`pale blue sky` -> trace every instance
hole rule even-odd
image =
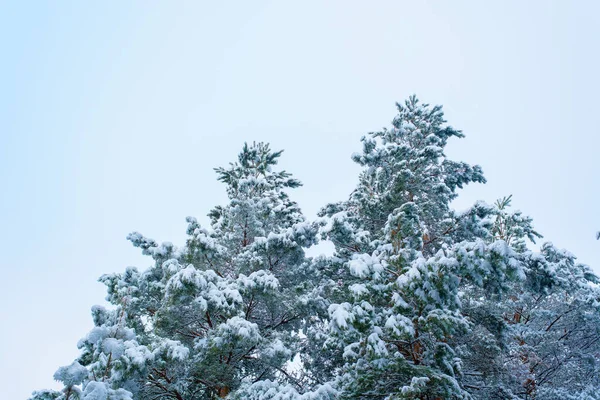
[[[26,399],[32,390],[52,386],[52,373],[77,355],[76,342],[91,327],[90,306],[103,301],[104,289],[96,280],[102,273],[121,271],[129,264],[144,268],[150,264],[124,238],[134,229],[156,239],[183,243],[186,215],[194,215],[204,222],[207,211],[226,197],[211,168],[233,160],[244,141],[270,141],[274,149],[285,148],[282,165],[306,184],[292,194],[311,218],[324,203],[345,198],[354,186],[358,169],[350,160],[350,153],[360,150],[359,137],[389,124],[395,113],[394,103],[415,93],[425,102],[444,105],[448,121],[468,136],[449,145],[449,156],[482,165],[489,184],[470,186],[456,203],[461,209],[478,199],[489,201],[513,193],[515,207],[534,217],[536,228],[557,245],[568,249],[600,273],[600,244],[593,237],[600,224],[597,208],[600,186],[597,175],[599,91],[600,3],[592,1],[557,2],[403,1],[202,2],[164,1],[45,2],[0,0],[0,211],[3,288],[0,292],[0,384],[3,399]]]

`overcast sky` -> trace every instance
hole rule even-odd
[[[600,80],[600,2],[488,1],[241,1],[237,2],[129,1],[76,2],[0,1],[0,237],[2,289],[0,293],[0,383],[3,399],[24,399],[35,389],[54,387],[52,374],[79,354],[75,344],[91,327],[90,306],[104,301],[104,287],[96,281],[102,273],[122,271],[132,264],[144,269],[151,263],[124,239],[134,229],[154,239],[184,243],[186,215],[196,216],[205,223],[208,209],[226,200],[223,185],[216,181],[212,168],[232,162],[244,141],[269,141],[274,149],[286,149],[280,164],[305,183],[291,194],[311,219],[325,202],[344,199],[354,187],[359,168],[350,161],[351,152],[360,151],[360,136],[388,125],[396,113],[394,104],[414,93],[424,102],[444,105],[448,122],[467,136],[449,144],[448,156],[483,166],[489,184],[468,186],[455,205],[463,209],[479,198],[489,202],[512,193],[514,206],[533,217],[537,228],[550,241],[569,250],[600,273],[600,243],[593,237],[599,228],[598,127]]]

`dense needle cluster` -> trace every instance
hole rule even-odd
[[[464,184],[485,182],[481,167],[449,160],[443,152],[448,140],[464,135],[446,124],[440,106],[432,107],[412,97],[400,106],[390,128],[363,137],[363,150],[351,158],[363,167],[357,186],[346,201],[325,205],[315,221],[307,221],[287,192],[302,183],[276,168],[280,154],[262,143],[244,146],[237,162],[215,171],[226,186],[229,202],[210,211],[211,227],[205,228],[188,216],[187,241],[182,247],[157,242],[134,231],[127,238],[154,261],[144,272],[130,267],[124,273],[105,275],[99,279],[107,286],[109,307],[92,307],[94,327],[78,344],[81,354],[71,365],[59,368],[53,377],[64,384],[62,391],[35,391],[31,400],[249,399],[254,400],[399,399],[600,399],[600,283],[589,267],[577,263],[573,255],[546,242],[537,252],[527,245],[542,237],[533,229],[531,219],[510,208],[510,196],[491,205],[480,202],[459,213],[449,205]],[[321,240],[331,241],[335,247],[334,255],[309,258],[304,250]]]

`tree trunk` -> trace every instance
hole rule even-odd
[[[217,393],[220,398],[225,398],[230,392],[230,388],[226,386],[218,388],[217,389]]]

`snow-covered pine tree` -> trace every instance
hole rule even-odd
[[[105,275],[99,279],[108,287],[107,299],[115,308],[93,307],[94,329],[78,344],[83,353],[72,365],[59,369],[54,378],[64,383],[64,390],[36,392],[32,399],[88,400],[167,399],[183,400],[221,398],[236,395],[236,390],[243,385],[245,393],[257,393],[275,387],[297,394],[303,387],[287,364],[301,348],[302,339],[298,334],[309,302],[305,296],[308,287],[303,280],[307,263],[303,248],[316,243],[317,227],[306,222],[296,203],[289,199],[286,190],[301,185],[288,172],[273,170],[282,151],[272,152],[267,144],[244,145],[237,162],[216,170],[219,179],[226,184],[230,203],[211,210],[212,230],[206,230],[193,218],[188,218],[187,244],[179,248],[167,242],[160,244],[135,232],[127,237],[132,243],[154,259],[154,265],[142,272],[130,267],[123,273]]]
[[[353,159],[365,168],[359,179],[359,185],[346,202],[327,206],[321,213],[327,219],[326,235],[337,247],[331,270],[340,275],[331,279],[339,284],[331,289],[333,301],[329,309],[332,335],[327,344],[335,349],[344,348],[345,363],[342,378],[346,398],[407,398],[428,396],[444,398],[461,398],[465,395],[457,380],[459,368],[455,353],[448,343],[451,337],[467,330],[468,322],[461,314],[458,288],[461,278],[477,274],[471,262],[458,262],[456,254],[462,250],[465,259],[478,259],[476,244],[454,247],[449,236],[457,224],[450,210],[450,201],[456,197],[456,190],[469,182],[485,182],[480,167],[448,160],[444,154],[444,147],[450,137],[462,137],[460,132],[445,125],[441,108],[420,104],[414,96],[403,105],[398,105],[399,115],[394,119],[392,128],[371,134],[363,139],[363,153],[354,155]],[[481,258],[486,258],[486,251],[481,251]]]
[[[524,355],[523,336],[515,343],[515,331],[505,319],[516,307],[511,302],[538,299],[547,294],[547,285],[556,285],[560,280],[546,247],[540,255],[527,250],[524,239],[534,240],[539,235],[531,228],[531,220],[518,213],[507,213],[508,198],[491,207],[481,202],[461,214],[451,210],[450,203],[457,195],[457,189],[470,182],[486,182],[479,167],[449,160],[443,152],[449,137],[463,137],[460,132],[446,125],[440,107],[429,107],[412,97],[400,106],[392,128],[363,137],[363,152],[352,157],[365,168],[359,177],[359,185],[346,202],[329,205],[322,210],[325,237],[334,242],[336,253],[329,261],[329,293],[330,335],[321,332],[323,346],[333,355],[343,353],[343,360],[337,364],[337,383],[344,399],[427,399],[500,398],[529,399],[539,392],[540,379],[520,375],[528,356]],[[586,369],[586,377],[596,376],[597,355],[587,356],[587,368],[580,350],[576,358],[573,353],[543,367],[545,378],[559,369],[569,376],[562,379],[581,393],[591,391],[564,366],[567,359]],[[592,308],[595,277],[584,267],[575,265],[571,259],[566,269],[586,291],[574,290],[587,300],[587,319],[594,322],[599,310]],[[547,358],[558,347],[543,344],[541,332],[570,312],[571,306],[561,311],[549,304],[538,319],[531,343],[544,350]],[[594,334],[581,340],[586,349],[596,343]],[[551,388],[549,377],[543,382]]]
[[[597,278],[587,266],[576,263],[573,255],[548,243],[542,244],[540,252],[533,252],[524,245],[525,236],[538,236],[533,230],[530,219],[522,216],[520,212],[509,212],[510,197],[500,201],[490,210],[493,222],[487,235],[481,237],[486,241],[503,240],[514,250],[523,270],[523,279],[510,282],[508,293],[493,293],[473,285],[462,286],[463,314],[468,316],[472,326],[469,332],[455,339],[463,365],[462,385],[470,390],[475,399],[600,399],[600,289]]]
[[[480,167],[449,160],[443,152],[448,140],[463,134],[445,124],[441,107],[431,107],[412,97],[399,107],[391,128],[363,137],[363,151],[352,158],[363,167],[358,186],[347,201],[325,206],[315,224],[308,223],[285,191],[301,184],[284,171],[273,171],[281,152],[272,152],[266,144],[245,145],[237,162],[216,170],[220,180],[226,184],[230,203],[211,210],[211,229],[203,229],[194,218],[188,218],[188,241],[180,249],[167,242],[160,244],[135,232],[128,239],[155,262],[146,272],[129,267],[124,273],[102,276],[112,308],[96,306],[92,309],[94,328],[78,345],[83,352],[71,365],[59,368],[54,377],[65,384],[62,391],[36,391],[31,400],[244,399],[253,400],[420,399],[600,400],[600,279],[567,252],[545,242],[538,253],[529,249],[526,242],[539,238],[530,218],[510,209],[510,196],[490,205],[479,201],[463,213],[452,210],[450,204],[464,184],[485,181]],[[302,249],[315,243],[319,231],[336,246],[333,257],[306,258]],[[295,354],[303,361],[289,365]]]

